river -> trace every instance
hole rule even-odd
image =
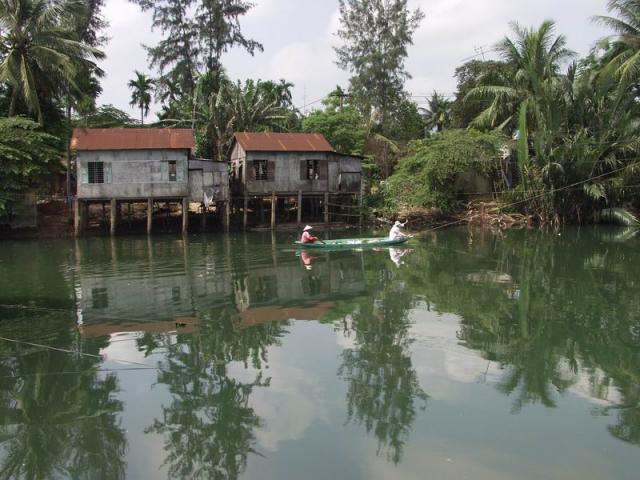
[[[502,234],[454,229],[432,233],[404,249],[302,253],[289,247],[293,237],[287,233],[97,238],[0,242],[0,478],[381,479],[636,479],[640,470],[640,238],[635,231],[595,228],[554,233],[511,231]]]

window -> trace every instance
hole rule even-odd
[[[93,184],[100,184],[105,183],[104,168],[104,162],[88,162],[88,183]]]
[[[254,176],[255,180],[268,180],[268,164],[267,160],[254,160],[253,162]]]
[[[177,179],[177,163],[174,159],[173,161],[168,161],[168,174],[169,178],[168,178],[170,182],[175,182]]]
[[[319,165],[319,160],[306,160],[306,180],[317,180],[320,178]]]

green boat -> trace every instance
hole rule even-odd
[[[296,246],[306,249],[342,249],[361,248],[384,247],[400,245],[408,241],[410,237],[392,240],[388,238],[380,237],[376,238],[362,238],[342,239],[328,240],[311,243],[303,243],[299,241],[295,242]]]

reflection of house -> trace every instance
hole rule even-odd
[[[141,331],[154,333],[175,331],[187,333],[195,330],[209,315],[214,320],[222,308],[238,312],[243,327],[292,318],[309,320],[320,319],[333,309],[336,301],[361,295],[365,292],[362,254],[355,252],[333,256],[322,255],[314,259],[312,270],[306,270],[299,259],[292,254],[288,259],[272,257],[270,261],[256,265],[242,275],[217,260],[230,257],[227,244],[188,243],[180,240],[152,245],[143,240],[133,238],[116,242],[107,240],[77,244],[74,276],[77,317],[82,334],[89,337],[125,332]],[[84,265],[83,258],[86,254],[92,260]]]
[[[152,333],[168,333],[172,332],[189,334],[194,333],[198,330],[198,326],[199,320],[195,317],[177,317],[173,320],[156,322],[150,321],[139,321],[137,322],[127,321],[120,323],[98,323],[86,325],[82,324],[77,326],[81,335],[85,338],[92,338],[111,335],[121,333],[135,333],[139,332]]]
[[[323,255],[313,260],[312,270],[307,270],[298,262],[253,268],[250,275],[235,280],[234,285],[236,305],[244,324],[250,325],[258,323],[292,318],[305,319],[319,319],[332,309],[335,299],[347,298],[360,295],[365,291],[363,268],[363,256],[359,253],[354,253],[333,258]]]
[[[287,307],[275,305],[251,308],[244,311],[240,312],[241,326],[245,328],[265,323],[294,319],[299,320],[314,320],[321,319],[335,307],[335,302],[325,301],[306,306],[292,307]]]
[[[74,129],[71,145],[77,156],[76,164],[77,176],[76,235],[85,228],[87,204],[92,203],[109,204],[111,232],[115,232],[122,204],[144,203],[147,207],[147,229],[151,231],[154,204],[158,202],[168,203],[173,202],[182,204],[183,220],[183,231],[187,228],[189,199],[194,199],[199,202],[204,202],[204,194],[214,202],[223,202],[227,200],[228,190],[228,170],[224,163],[190,159],[194,143],[192,129],[113,128],[109,129]]]
[[[321,134],[252,132],[241,132],[235,134],[231,157],[232,187],[234,194],[242,198],[243,226],[249,221],[249,211],[254,212],[253,223],[264,222],[264,211],[269,210],[272,227],[278,218],[284,221],[309,221],[323,218],[325,223],[361,200],[361,157],[337,153]],[[347,214],[338,219],[344,221]]]

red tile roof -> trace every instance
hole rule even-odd
[[[73,149],[78,150],[128,150],[151,149],[192,149],[194,145],[193,130],[186,129],[120,128],[90,129],[79,128],[74,129],[71,144]]]
[[[318,133],[282,133],[260,132],[239,132],[234,134],[235,140],[238,142],[245,152],[256,151],[263,151],[274,152],[281,151],[304,152],[312,151],[321,152],[334,152],[333,148],[322,134]]]

